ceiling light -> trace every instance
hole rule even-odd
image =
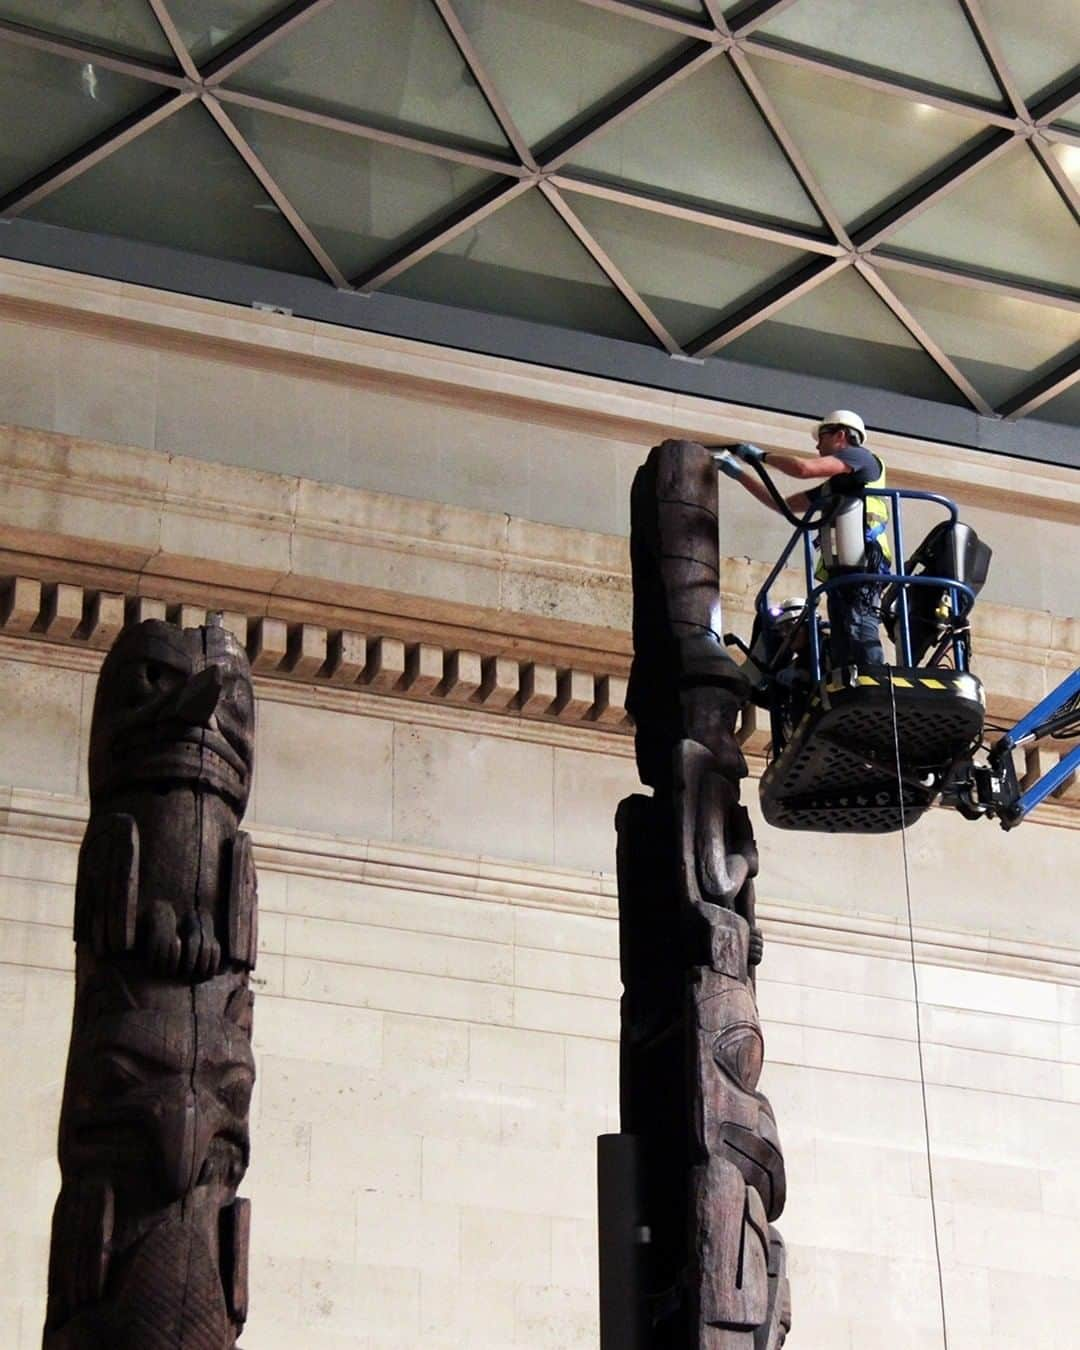
[[[1071,176],[1080,177],[1080,146],[1061,144],[1060,149],[1060,160],[1065,172]]]

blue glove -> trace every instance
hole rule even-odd
[[[744,472],[740,462],[727,450],[717,452],[713,452],[713,459],[719,471],[734,479],[741,479]]]
[[[755,445],[747,443],[737,443],[728,447],[732,454],[743,461],[749,463],[762,461],[765,457],[765,452]]]

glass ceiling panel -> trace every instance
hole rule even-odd
[[[288,0],[167,0],[168,10],[184,42],[197,64],[207,62],[256,29],[269,18],[288,7]]]
[[[997,407],[1063,361],[1080,338],[1080,313],[997,293],[947,283],[891,268],[881,269],[889,286],[980,392]]]
[[[980,125],[932,106],[882,94],[851,82],[773,60],[751,58],[751,64],[784,122],[840,217],[852,228],[866,223],[982,134]]]
[[[459,0],[454,7],[485,67],[505,101],[520,132],[532,146],[548,142],[673,58],[686,44],[686,40],[663,29],[570,0]]]
[[[1048,90],[1080,62],[1080,14],[1073,0],[1002,0],[981,0],[982,10],[997,38],[1005,60],[1025,99],[1032,99]]]
[[[863,68],[873,68],[903,76],[907,82],[970,95],[998,106],[1003,97],[957,0],[827,0],[800,0],[757,29],[757,36],[782,40],[782,44],[841,58]]]
[[[872,386],[947,403],[966,404],[966,400],[861,277],[850,267],[716,352],[720,358]]]
[[[798,250],[629,207],[602,199],[569,192],[565,194],[568,204],[679,343],[688,343],[706,332],[722,318],[807,262],[810,256]]]
[[[0,0],[0,18],[10,20],[53,34],[98,45],[120,53],[150,58],[175,66],[175,58],[147,0]]]
[[[536,188],[532,189],[465,232],[445,248],[404,272],[385,288],[402,295],[655,345],[655,339]]]
[[[6,193],[67,155],[160,94],[160,88],[118,74],[91,63],[81,63],[22,46],[0,42],[0,123],[5,131],[0,138],[0,194]]]
[[[191,104],[120,149],[31,208],[26,215],[39,220],[76,229],[100,232],[306,275],[324,275],[203,107]]]
[[[1038,418],[1057,423],[1080,427],[1080,382],[1076,382],[1063,393],[1043,404],[1033,415]]]
[[[1026,145],[1018,145],[893,233],[884,241],[885,250],[923,258],[940,259],[1007,277],[1022,278],[1080,290],[1080,230],[1046,171]]]
[[[1055,158],[1062,167],[1076,190],[1080,194],[1080,146],[1056,143],[1048,146],[1049,153]]]
[[[243,67],[229,83],[249,92],[346,118],[358,118],[386,128],[421,135],[444,142],[509,153],[509,147],[494,116],[431,0],[351,0],[331,5]]]
[[[643,189],[655,195],[696,205],[822,230],[822,221],[772,134],[728,62],[721,57],[584,147],[572,160],[572,167],[588,177]]]
[[[379,143],[230,105],[228,112],[265,166],[347,277],[357,277],[404,242],[451,213],[454,208],[500,180],[488,174],[454,162],[392,148]]]

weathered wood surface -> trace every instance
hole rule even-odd
[[[601,1290],[602,1322],[614,1327],[613,1300],[635,1299],[633,1350],[780,1350],[791,1322],[783,1244],[772,1223],[783,1209],[786,1177],[770,1103],[756,1090],[764,1053],[752,978],[763,948],[754,918],[754,880],[759,862],[749,820],[738,794],[747,769],[735,737],[736,718],[750,690],[721,643],[716,473],[708,452],[695,443],[668,441],[653,450],[633,483],[631,544],[634,592],[634,661],[627,704],[635,719],[639,773],[654,795],[634,795],[621,803],[617,817],[622,979],[621,1108],[623,1133],[635,1137],[639,1255],[622,1266],[637,1272],[637,1289]],[[616,1350],[605,1327],[603,1350]]]
[[[249,1204],[235,1194],[249,1162],[248,1110],[253,1083],[251,971],[257,946],[256,882],[249,837],[239,829],[250,786],[254,744],[254,702],[246,655],[221,625],[186,630],[152,619],[122,631],[103,664],[95,697],[89,755],[91,814],[79,859],[75,903],[76,994],[59,1134],[62,1185],[53,1220],[44,1350],[223,1350],[234,1345],[246,1317]]]

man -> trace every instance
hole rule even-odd
[[[756,475],[746,473],[738,460],[765,462],[791,477],[819,482],[817,486],[787,498],[787,505],[797,514],[828,498],[848,498],[819,533],[818,581],[861,572],[887,572],[892,558],[887,536],[888,510],[886,499],[867,494],[864,498],[854,495],[862,490],[885,487],[885,463],[865,447],[865,425],[858,414],[846,409],[831,412],[816,428],[817,460],[761,451],[757,446],[737,445],[717,457],[718,468],[738,481],[762,503],[777,511],[778,507]],[[832,667],[881,665],[885,662],[879,631],[878,607],[881,585],[867,583],[837,588],[827,594]]]

